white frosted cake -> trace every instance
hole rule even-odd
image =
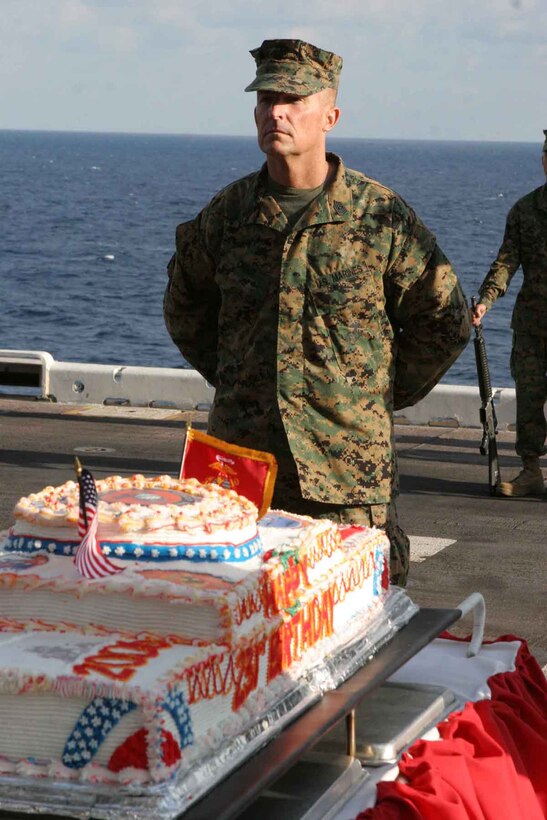
[[[161,781],[217,749],[228,738],[246,730],[328,656],[363,632],[370,619],[381,615],[388,584],[389,541],[380,530],[343,526],[272,510],[256,524],[256,508],[231,491],[165,478],[147,479],[140,477],[99,480],[99,546],[118,544],[109,555],[124,569],[116,574],[93,580],[81,577],[73,561],[79,493],[72,481],[21,500],[16,508],[16,519],[0,554],[0,772],[123,783]],[[153,495],[160,488],[164,501],[141,504],[142,494]],[[172,500],[176,493],[192,496],[190,502]],[[237,551],[249,546],[248,556]],[[209,522],[206,504],[213,512]]]
[[[137,559],[156,563],[178,559],[198,561],[233,561],[245,560],[261,551],[257,529],[257,510],[254,504],[233,491],[217,485],[204,485],[193,479],[179,480],[166,475],[150,478],[140,475],[128,477],[114,476],[96,482],[99,505],[99,526],[97,538],[103,555],[123,563]],[[69,481],[59,487],[48,487],[39,492],[20,499],[14,510],[15,521],[8,538],[7,549],[35,552],[42,551],[63,556],[75,554],[78,545],[79,487],[77,482]]]

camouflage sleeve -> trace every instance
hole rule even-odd
[[[185,360],[215,386],[217,363],[218,314],[220,298],[214,279],[214,264],[203,247],[200,236],[201,214],[196,219],[178,226],[176,233],[176,251],[168,265],[167,271],[169,279],[165,293],[163,306],[165,323],[170,336],[181,352]]]
[[[471,332],[470,316],[466,300],[456,275],[446,257],[436,243],[435,238],[409,208],[403,224],[407,234],[390,268],[386,288],[388,311],[397,337],[397,350],[394,392],[394,410],[415,404],[434,387],[466,346]]]
[[[497,299],[505,294],[514,275],[521,263],[519,233],[519,214],[518,209],[515,205],[509,212],[506,222],[504,237],[496,258],[479,289],[480,301],[488,310]]]

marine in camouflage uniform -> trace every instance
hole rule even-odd
[[[433,387],[466,345],[470,331],[468,310],[458,280],[432,234],[399,196],[379,183],[345,167],[338,156],[326,154],[332,174],[300,216],[289,220],[272,189],[267,166],[221,190],[196,218],[177,227],[175,253],[168,266],[169,281],[163,306],[167,328],[186,360],[216,388],[208,432],[224,440],[275,453],[279,465],[273,506],[298,513],[385,528],[391,543],[391,581],[405,585],[409,561],[408,538],[398,524],[394,500],[398,486],[392,411],[415,403]],[[254,52],[258,67],[257,80],[278,85],[281,72],[301,94],[316,82],[333,82],[329,73],[340,58],[299,41],[267,41]],[[312,84],[300,79],[299,66],[302,61],[313,66]],[[274,52],[275,72],[268,59]]]
[[[547,427],[544,408],[547,397],[547,183],[518,200],[507,216],[504,238],[496,258],[479,289],[481,310],[477,314],[479,320],[498,298],[505,294],[516,271],[522,266],[523,284],[517,296],[511,322],[513,337],[511,357],[511,373],[515,382],[517,407],[516,451],[523,461],[523,470],[513,481],[500,483],[499,494],[510,496],[518,495],[541,495],[545,488],[539,460],[544,453]],[[544,172],[547,176],[547,129],[542,154]]]

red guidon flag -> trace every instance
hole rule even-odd
[[[216,484],[234,490],[254,503],[258,509],[258,518],[262,517],[268,510],[271,502],[277,471],[277,461],[272,454],[228,443],[189,427],[187,431],[180,471],[180,478],[194,478],[205,484]]]

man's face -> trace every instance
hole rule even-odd
[[[542,163],[544,172],[547,177],[547,151],[543,151],[542,154]]]
[[[333,90],[326,89],[320,92],[307,96],[302,96],[267,90],[257,92],[257,104],[254,112],[259,145],[264,154],[281,156],[302,155],[316,149],[324,144],[324,134],[335,125],[340,112],[335,106],[335,95]]]

